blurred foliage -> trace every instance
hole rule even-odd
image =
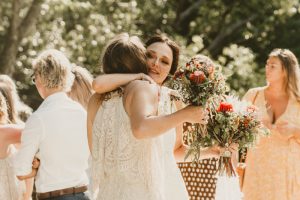
[[[124,0],[120,1],[110,0],[44,0],[37,23],[29,36],[22,39],[18,45],[17,59],[13,68],[13,77],[17,82],[21,98],[33,108],[37,108],[41,100],[30,80],[31,70],[31,62],[44,48],[56,48],[66,53],[72,62],[85,67],[95,76],[101,72],[99,62],[103,48],[109,39],[120,32],[126,32],[140,36],[143,40],[155,33],[165,33],[176,41],[181,47],[181,64],[197,53],[202,53],[212,57],[217,62],[222,65],[230,86],[239,95],[243,95],[248,88],[264,85],[264,64],[268,54],[272,49],[278,47],[291,49],[299,58],[300,52],[300,16],[299,0],[250,0],[246,1],[240,0],[153,0],[149,1],[139,0]],[[18,0],[1,0],[0,5],[0,53],[3,48],[3,43],[6,39],[6,34],[9,28],[12,14],[12,2]],[[19,16],[24,16],[34,0],[23,0]]]

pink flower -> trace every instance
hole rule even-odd
[[[251,105],[247,107],[247,112],[249,113],[253,113],[257,111],[257,107],[253,105]]]
[[[190,80],[195,83],[198,84],[200,84],[204,82],[206,78],[205,74],[203,73],[205,72],[200,71],[196,71],[190,74]]]

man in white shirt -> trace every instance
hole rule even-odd
[[[36,175],[36,191],[39,199],[71,200],[72,199],[85,200],[90,199],[83,193],[87,190],[88,180],[86,170],[88,167],[88,160],[89,154],[86,130],[86,113],[83,107],[78,103],[72,100],[67,96],[66,92],[70,90],[74,77],[71,71],[71,65],[68,59],[60,52],[56,50],[46,50],[33,62],[34,78],[37,89],[39,93],[44,100],[36,112],[33,113],[26,123],[25,128],[22,133],[21,144],[21,148],[15,157],[14,164],[15,172],[19,179],[23,179],[35,175],[36,169],[32,169],[32,162],[36,154],[40,161],[40,165]]]

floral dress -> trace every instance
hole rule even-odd
[[[249,150],[247,155],[245,176],[243,188],[244,196],[244,200],[296,200],[300,199],[300,140],[291,133],[290,132],[280,133],[273,128],[269,137],[261,138],[256,147]],[[286,110],[277,120],[275,124],[285,121],[295,124],[300,127],[300,104],[294,98],[290,98]],[[257,95],[255,104],[259,109],[263,118],[269,118],[266,107],[266,102],[264,94],[264,88],[255,88],[248,91],[244,98],[250,101]]]

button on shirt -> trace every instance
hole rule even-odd
[[[58,92],[47,97],[38,109],[28,120],[22,133],[21,142],[21,147],[14,159],[14,167],[17,176],[23,176],[29,174],[32,170],[32,162],[34,157],[37,153],[40,160],[40,164],[36,179],[36,189],[38,193],[42,193],[77,186],[88,185],[88,180],[86,170],[88,167],[88,162],[89,152],[87,139],[86,116],[86,112],[80,104],[72,100],[64,92]]]

